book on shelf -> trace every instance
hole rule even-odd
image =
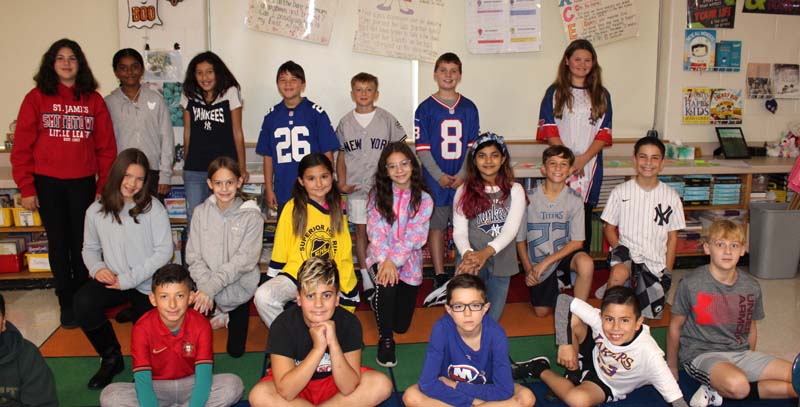
[[[741,61],[742,41],[721,41],[716,44],[716,51],[715,66],[719,68],[728,69],[734,71],[738,71],[741,66]]]
[[[695,88],[683,88],[683,117],[682,122],[686,124],[711,124],[712,120],[710,111],[711,95],[711,88],[701,87]]]
[[[685,36],[684,61],[684,70],[695,71],[700,71],[709,70],[714,66],[715,60],[716,38],[716,30],[706,29],[685,29]]]
[[[712,89],[709,110],[712,120],[712,124],[742,124],[742,104],[741,89]]]

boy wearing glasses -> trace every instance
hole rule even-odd
[[[371,188],[378,161],[382,151],[389,143],[406,140],[406,132],[400,123],[391,113],[374,105],[379,96],[378,78],[368,73],[361,72],[351,79],[351,98],[356,104],[355,109],[345,114],[340,120],[336,129],[336,134],[341,146],[336,159],[336,168],[339,190],[348,196],[346,201],[348,221],[356,225],[355,241],[356,252],[364,296],[369,303],[375,292],[375,286],[367,271],[366,256],[368,241],[366,225],[367,221],[367,195]]]
[[[433,326],[420,378],[418,384],[410,386],[404,393],[403,401],[408,407],[439,405],[443,404],[459,407],[467,407],[488,402],[498,406],[533,406],[535,398],[530,389],[514,383],[511,374],[507,337],[502,327],[486,314],[491,304],[486,302],[486,289],[482,280],[474,275],[460,274],[449,281],[446,293],[446,313]]]

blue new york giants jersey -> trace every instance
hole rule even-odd
[[[283,205],[290,199],[293,185],[298,176],[298,166],[302,158],[311,153],[324,153],[329,151],[338,150],[340,146],[333,127],[325,111],[318,105],[304,98],[294,109],[288,109],[282,101],[268,111],[264,119],[256,148],[256,153],[263,156],[270,156],[272,160],[274,173],[274,190],[279,205]]]
[[[417,152],[430,151],[436,163],[443,172],[449,175],[456,175],[461,168],[469,150],[479,134],[479,116],[477,108],[471,100],[459,94],[458,98],[452,108],[448,106],[434,96],[430,96],[417,107],[415,114],[415,143]],[[438,184],[438,180],[433,178],[423,165],[423,173],[427,184],[431,190],[435,206],[452,206],[455,189],[443,188]]]

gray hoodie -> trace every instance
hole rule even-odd
[[[254,200],[247,201],[237,198],[229,208],[223,212],[218,208],[216,197],[212,194],[207,200],[194,209],[186,251],[186,259],[190,273],[199,290],[213,298],[216,304],[223,312],[227,312],[248,301],[252,298],[258,285],[260,274],[258,263],[261,255],[264,223],[261,210]]]

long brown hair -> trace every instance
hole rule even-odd
[[[294,208],[292,214],[292,224],[295,236],[302,236],[307,226],[307,205],[309,200],[307,192],[297,179],[293,187],[292,199],[294,200]],[[333,235],[341,232],[344,226],[343,213],[341,195],[338,189],[336,182],[332,180],[331,190],[326,194],[325,199],[330,215],[330,228]],[[298,178],[302,178],[307,169],[318,166],[324,166],[330,173],[332,179],[334,174],[332,163],[324,154],[316,153],[312,153],[304,157],[300,162],[298,168]]]
[[[37,88],[47,95],[53,95],[57,94],[58,86],[60,80],[55,70],[54,66],[58,52],[63,48],[69,48],[75,55],[78,65],[78,71],[75,79],[74,96],[74,100],[80,100],[81,96],[90,94],[97,89],[98,84],[90,68],[87,60],[79,44],[72,40],[64,38],[57,41],[52,44],[42,57],[39,69],[34,77]]]
[[[424,181],[420,167],[415,155],[407,144],[401,140],[397,142],[389,143],[383,150],[379,159],[374,177],[374,185],[369,194],[369,200],[373,201],[376,209],[389,225],[393,224],[396,218],[393,206],[394,201],[392,185],[393,183],[388,174],[388,170],[386,167],[389,156],[395,152],[403,154],[411,163],[412,170],[409,182],[411,197],[409,204],[409,213],[412,217],[416,215],[420,206],[422,199],[422,191],[428,192],[428,189]]]
[[[589,96],[591,104],[591,114],[590,119],[593,124],[596,121],[606,113],[608,107],[607,104],[606,91],[602,84],[601,74],[602,70],[598,60],[596,51],[590,42],[584,39],[580,39],[572,41],[565,50],[559,66],[556,80],[554,84],[556,87],[555,96],[554,117],[561,119],[565,108],[572,111],[573,103],[571,76],[567,62],[576,50],[585,50],[591,53],[592,59],[592,68],[585,80],[584,87]]]
[[[140,165],[144,170],[145,178],[141,190],[134,195],[133,199],[135,206],[129,210],[129,214],[133,219],[135,223],[139,223],[137,216],[150,210],[152,201],[150,190],[148,187],[150,174],[149,171],[149,163],[145,154],[141,151],[135,148],[129,148],[121,152],[112,164],[108,177],[102,191],[100,201],[101,207],[100,212],[106,215],[111,215],[117,223],[122,224],[122,221],[119,215],[125,204],[124,199],[120,191],[121,185],[127,170],[130,165]]]

